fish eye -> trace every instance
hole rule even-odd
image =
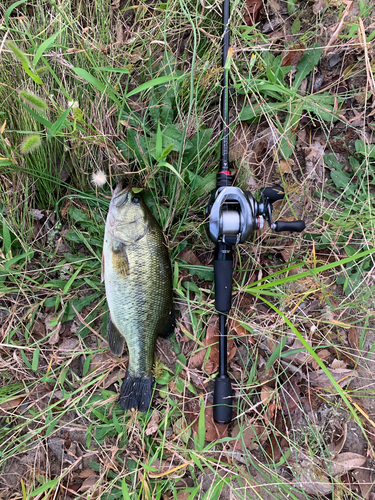
[[[133,196],[131,200],[132,202],[132,203],[136,204],[140,204],[140,199],[138,197],[134,196]]]

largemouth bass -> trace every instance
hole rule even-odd
[[[132,408],[146,411],[151,403],[154,380],[152,373],[157,335],[165,336],[174,331],[174,313],[172,297],[172,277],[170,260],[162,231],[139,194],[134,194],[131,189],[119,184],[114,191],[107,217],[103,250],[102,269],[110,315],[108,326],[108,341],[111,352],[118,356],[122,355],[125,340],[129,351],[129,363],[126,375],[122,384],[119,400],[120,408],[124,410]]]

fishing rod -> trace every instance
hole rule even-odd
[[[220,332],[219,341],[219,372],[215,380],[213,417],[217,423],[226,424],[231,421],[233,412],[232,399],[232,383],[227,371],[227,317],[231,309],[233,264],[233,249],[237,244],[245,242],[254,231],[262,228],[266,219],[272,230],[277,232],[286,231],[302,232],[305,227],[304,221],[272,221],[273,202],[284,198],[284,189],[280,186],[263,188],[260,193],[261,200],[258,202],[251,193],[234,186],[234,179],[229,169],[229,70],[226,66],[229,48],[230,0],[224,0],[222,11],[223,37],[223,53],[222,57],[223,69],[223,84],[221,96],[221,113],[222,123],[220,168],[217,177],[216,192],[212,195],[206,211],[208,236],[215,245],[214,264],[215,307],[219,315]]]

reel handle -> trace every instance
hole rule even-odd
[[[284,221],[280,220],[275,222],[275,226],[276,226],[274,230],[277,232],[285,231],[296,232],[301,232],[304,230],[306,226],[304,221],[302,220],[290,221]]]

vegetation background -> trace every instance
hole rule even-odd
[[[213,190],[220,152],[221,32],[221,2],[214,0],[123,0],[83,2],[79,0],[18,0],[0,4],[0,379],[0,498],[45,499],[246,499],[375,498],[374,310],[375,56],[375,14],[372,0],[260,0],[232,1],[230,76],[231,158],[237,185],[256,194],[261,186],[284,185],[286,200],[275,205],[274,218],[307,220],[307,228],[303,235],[272,234],[267,227],[236,249],[233,303],[228,358],[235,389],[236,414],[231,427],[215,426],[212,417],[212,388],[218,364],[218,336],[213,293],[212,247],[204,232],[205,208]],[[127,362],[126,351],[120,359],[110,355],[106,342],[107,308],[101,275],[101,252],[106,214],[113,187],[124,176],[132,186],[143,190],[145,200],[165,231],[172,260],[178,325],[173,338],[158,341],[153,409],[145,414],[120,411],[116,400]]]

